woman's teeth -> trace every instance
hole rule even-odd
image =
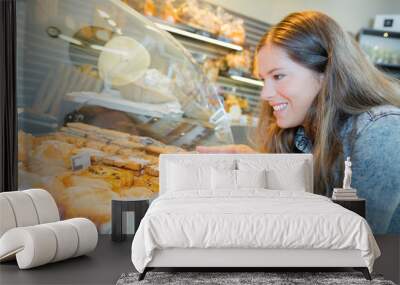
[[[288,105],[287,103],[282,103],[284,104],[274,105],[273,108],[276,112],[277,111],[285,110],[286,109]]]

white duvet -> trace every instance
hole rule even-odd
[[[363,258],[371,273],[374,261],[380,254],[379,248],[365,219],[354,213],[332,202],[326,197],[305,192],[249,189],[231,192],[209,193],[190,191],[167,193],[154,200],[142,221],[134,238],[132,246],[132,261],[136,269],[141,273],[152,258],[155,249],[176,248],[259,248],[322,249],[359,249]]]

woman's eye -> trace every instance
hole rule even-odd
[[[274,80],[279,80],[283,78],[285,76],[282,74],[275,74],[277,75],[273,75]]]

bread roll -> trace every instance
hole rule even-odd
[[[61,201],[64,212],[63,218],[67,219],[75,217],[86,217],[95,223],[98,227],[102,224],[109,222],[111,218],[111,200],[120,196],[108,189],[100,188],[96,188],[92,186],[73,186],[65,189]]]

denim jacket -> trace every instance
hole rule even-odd
[[[356,189],[359,197],[366,199],[366,218],[373,231],[375,234],[400,233],[400,108],[389,105],[384,105],[371,108],[370,110],[347,120],[340,131],[344,157],[350,156],[352,163],[352,187]],[[299,128],[295,137],[295,146],[301,152],[308,153],[312,153],[312,142],[304,135],[304,129]],[[344,177],[339,173],[333,173],[333,177]],[[332,189],[326,193],[330,197]],[[351,132],[354,126],[355,132]],[[338,185],[342,185],[339,181]]]

